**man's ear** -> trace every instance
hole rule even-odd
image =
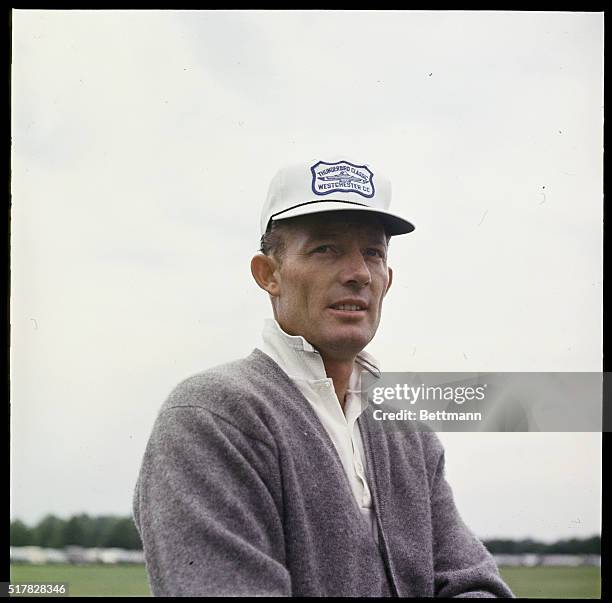
[[[254,256],[251,261],[251,272],[253,277],[259,286],[273,296],[277,296],[279,292],[278,274],[277,270],[278,266],[274,258],[260,253]]]
[[[388,272],[389,278],[387,287],[385,292],[385,296],[386,294],[390,288],[393,280],[393,271],[391,267],[388,267]]]

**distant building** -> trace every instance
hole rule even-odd
[[[144,564],[144,552],[140,550],[127,550],[119,548],[87,548],[79,546],[68,546],[62,550],[35,546],[15,547],[10,546],[10,559],[11,563],[45,564],[52,563],[93,564],[97,563],[110,564],[125,563]]]
[[[592,554],[590,555],[585,555],[583,564],[585,565],[596,566],[601,566],[601,555]]]
[[[45,564],[47,561],[47,557],[43,549],[37,546],[25,546],[23,547],[10,547],[10,558],[11,562],[19,562],[35,564]]]
[[[493,556],[498,566],[515,567],[553,566],[562,567],[574,567],[586,565],[597,566],[601,565],[601,555],[582,555],[560,554],[494,554]]]
[[[121,554],[123,549],[115,548],[106,548],[108,549],[101,550],[98,557],[99,561],[106,564],[115,564],[120,562]]]
[[[584,556],[579,555],[561,554],[546,554],[541,556],[539,565],[552,566],[572,566],[574,567],[584,565]]]
[[[64,549],[70,563],[77,564],[82,564],[97,563],[97,550],[92,548],[87,548],[79,546],[66,546]]]
[[[28,563],[32,564],[61,563],[86,564],[117,564],[122,563],[145,564],[144,552],[140,550],[129,550],[118,548],[86,548],[78,546],[68,546],[62,550],[32,546],[10,547],[10,563]],[[498,566],[517,567],[554,566],[561,567],[592,566],[601,566],[601,555],[539,554],[494,554],[493,556]]]
[[[62,550],[50,548],[46,548],[42,550],[46,556],[46,563],[68,563],[68,557],[66,553]]]
[[[123,550],[122,548],[120,558],[118,562],[125,563],[145,564],[144,552],[140,550]]]

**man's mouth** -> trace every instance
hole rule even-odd
[[[353,303],[343,302],[339,302],[329,306],[331,309],[348,312],[363,311],[367,310],[367,305],[364,303],[358,303],[360,302]]]

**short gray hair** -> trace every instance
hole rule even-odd
[[[286,244],[283,231],[288,230],[276,220],[271,220],[265,232],[260,241],[260,252],[267,256],[273,256],[280,262],[283,254],[285,250]]]

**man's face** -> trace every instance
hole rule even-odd
[[[274,299],[275,316],[282,329],[292,335],[301,335],[325,356],[338,360],[351,359],[368,344],[376,332],[380,320],[383,299],[391,283],[391,271],[387,266],[387,241],[383,227],[371,214],[364,216],[351,213],[348,219],[346,211],[335,214],[330,212],[302,217],[294,220],[285,236],[285,248],[281,262],[275,273],[278,283],[278,294]]]

